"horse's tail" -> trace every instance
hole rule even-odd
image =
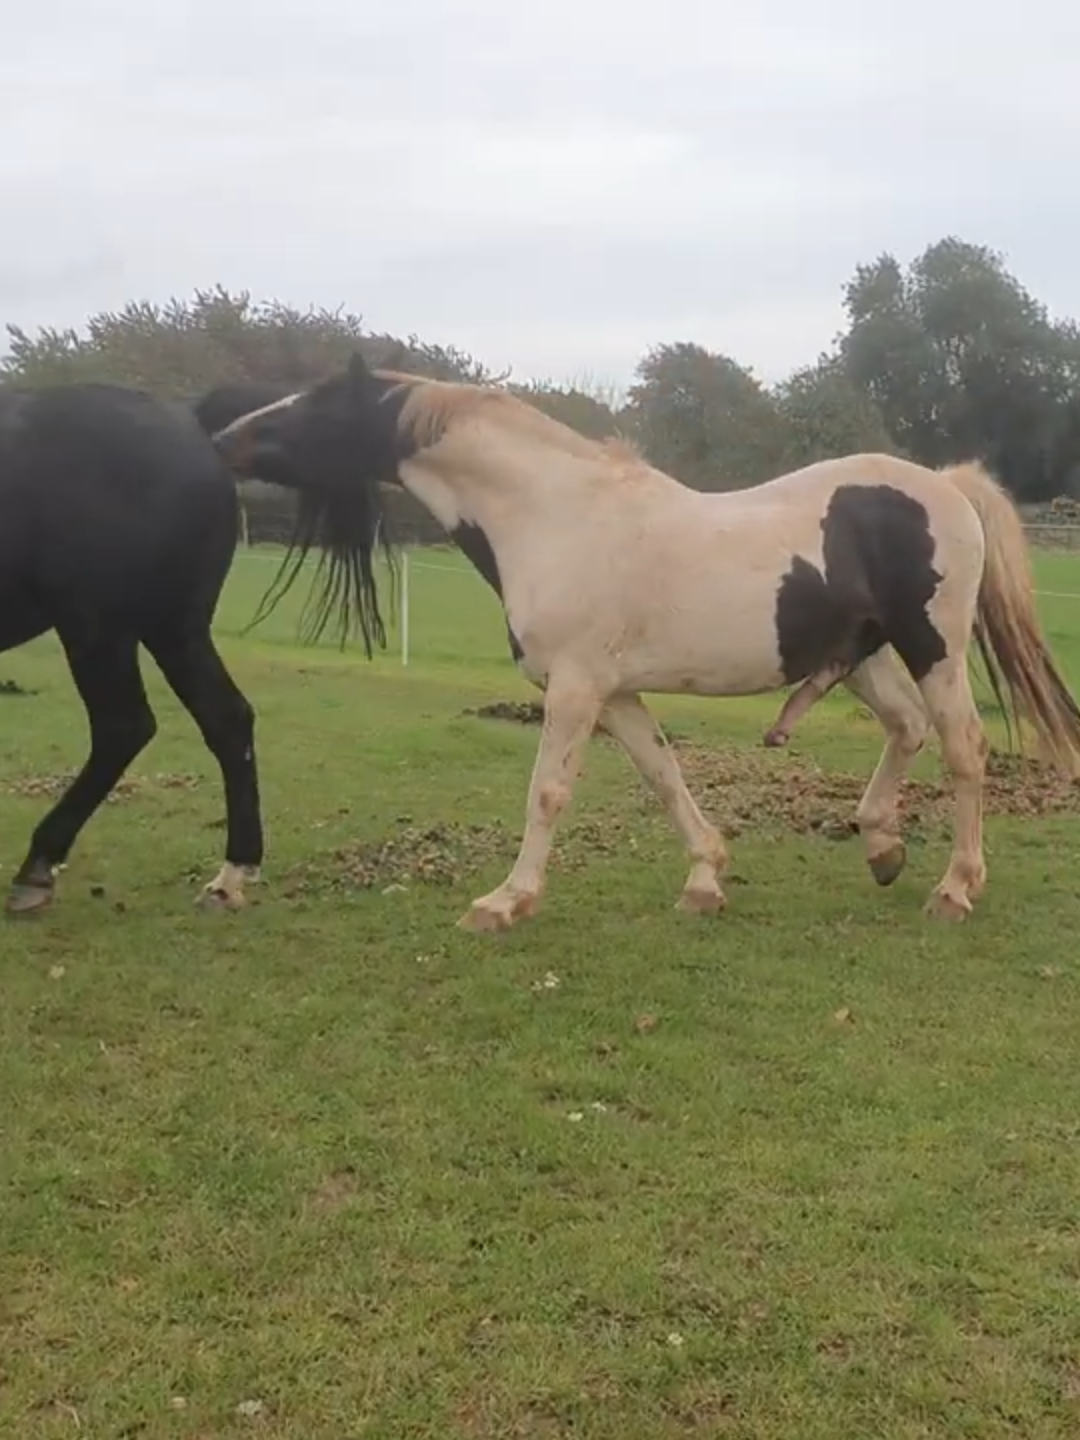
[[[1038,618],[1029,549],[1019,514],[1005,490],[976,462],[947,467],[942,473],[968,500],[979,516],[985,536],[986,556],[977,605],[975,637],[1005,721],[1014,725],[1019,739],[1022,735],[1021,721],[1025,719],[1033,726],[1044,754],[1069,775],[1080,773],[1080,709],[1054,663]]]

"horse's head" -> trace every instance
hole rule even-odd
[[[372,639],[385,643],[372,564],[373,549],[381,540],[389,560],[393,558],[384,518],[380,485],[395,478],[400,457],[397,446],[397,419],[401,406],[391,398],[396,390],[408,388],[399,377],[389,379],[372,371],[357,353],[346,369],[308,390],[284,397],[238,418],[213,435],[213,443],[232,470],[242,478],[259,479],[300,492],[300,506],[291,550],[304,556],[314,544],[330,558],[329,570],[322,572],[313,630],[318,633],[336,610],[344,633],[350,620],[357,622],[369,653]],[[274,604],[295,577],[295,571],[272,595]]]
[[[397,423],[401,406],[393,398],[403,387],[400,377],[389,378],[372,371],[358,351],[345,369],[308,390],[282,398],[238,418],[213,436],[215,445],[233,470],[245,478],[258,478],[302,491],[330,492],[360,486],[366,489],[395,480],[401,455]]]

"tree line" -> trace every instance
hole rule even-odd
[[[826,352],[776,385],[765,385],[733,357],[686,340],[658,344],[642,357],[626,394],[605,393],[586,383],[515,382],[511,376],[494,374],[480,359],[451,346],[366,331],[361,317],[342,309],[301,311],[278,302],[260,303],[220,287],[162,306],[141,302],[90,318],[84,330],[43,328],[34,333],[8,325],[8,351],[0,361],[0,383],[52,384],[81,379],[111,380],[177,398],[191,398],[215,384],[244,378],[303,385],[340,366],[359,347],[371,362],[439,378],[505,385],[564,422],[597,439],[619,434],[634,441],[651,460],[692,487],[711,490],[740,488],[820,458],[856,451],[890,451],[936,467],[963,458],[982,458],[1022,504],[1080,495],[1080,325],[1052,317],[1009,271],[1001,254],[950,236],[928,247],[905,267],[889,253],[858,267],[843,289],[844,328]],[[288,523],[289,500],[258,502],[259,532],[280,531]],[[402,502],[402,517],[415,533],[429,528]]]

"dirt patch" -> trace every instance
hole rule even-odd
[[[467,708],[460,713],[464,716],[475,718],[497,720],[529,726],[543,724],[544,711],[542,702],[534,701],[513,702],[509,701],[495,701],[476,707]],[[593,728],[593,735],[610,739],[608,729],[600,722]],[[666,737],[673,742],[679,738],[679,733],[667,727],[663,727]]]
[[[369,889],[391,890],[416,884],[452,886],[464,881],[491,862],[499,861],[509,868],[520,842],[520,831],[497,821],[479,825],[451,821],[420,827],[406,820],[385,836],[340,847],[319,858],[302,862],[290,872],[285,893],[294,896],[310,891]],[[624,848],[635,851],[639,840],[626,833],[634,828],[634,818],[595,814],[561,825],[550,861],[552,871],[577,871],[598,855],[611,855]]]
[[[728,834],[779,829],[818,833],[839,840],[855,833],[854,813],[871,774],[827,772],[805,758],[736,748],[726,749],[688,745],[679,747],[679,760],[688,784],[705,809]],[[1080,812],[1080,782],[1067,779],[1037,760],[992,751],[988,763],[983,805],[987,813],[1026,817]],[[900,788],[901,819],[906,831],[925,832],[952,826],[954,805],[952,782],[944,775],[931,780],[909,779]]]
[[[495,857],[513,855],[514,838],[501,822],[471,825],[451,821],[420,827],[404,820],[395,831],[379,839],[339,847],[318,860],[305,862],[292,871],[285,892],[293,895],[309,888],[364,889],[404,886],[417,882],[444,886],[456,884]]]
[[[857,834],[853,816],[870,775],[829,772],[794,754],[689,745],[676,746],[689,789],[728,837],[748,833],[803,833],[840,841]],[[344,846],[294,868],[286,885],[287,894],[363,889],[391,890],[416,884],[454,886],[494,861],[510,865],[520,840],[520,829],[497,821],[477,825],[450,821],[420,827],[403,815],[390,832],[380,838]],[[560,826],[550,864],[554,871],[578,871],[597,858],[622,853],[652,854],[659,845],[677,846],[657,801],[640,780],[629,778],[631,805],[618,811],[592,809]],[[1080,812],[1080,785],[1037,761],[993,752],[989,761],[984,804],[988,813],[1027,817]],[[954,802],[951,782],[944,776],[930,780],[909,780],[901,787],[901,819],[906,839],[952,832]],[[656,828],[642,826],[642,809],[659,822]]]
[[[497,701],[461,711],[462,715],[475,718],[500,720],[523,725],[540,725],[543,721],[543,704],[537,701],[516,702],[504,701]]]
[[[123,777],[106,798],[106,804],[134,798],[151,790],[194,790],[201,782],[201,777],[191,774],[160,773],[152,775]],[[3,788],[5,793],[22,798],[59,798],[72,782],[77,772],[71,771],[57,774],[24,776],[5,782]]]
[[[334,1213],[348,1207],[366,1188],[361,1176],[349,1166],[324,1177],[307,1198],[306,1206],[317,1213]]]

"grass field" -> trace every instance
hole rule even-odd
[[[241,915],[199,915],[190,901],[220,863],[222,802],[215,767],[147,660],[161,731],[125,791],[85,831],[49,913],[0,930],[0,1435],[12,1440],[213,1437],[662,1440],[687,1435],[763,1440],[1045,1439],[1080,1435],[1080,840],[1076,813],[988,819],[989,890],[966,927],[937,927],[920,913],[949,850],[940,823],[917,831],[907,872],[890,892],[875,890],[855,842],[788,828],[748,771],[707,798],[719,819],[741,810],[726,915],[710,922],[672,911],[686,871],[677,842],[618,751],[594,741],[541,915],[496,941],[453,928],[469,900],[502,878],[517,837],[537,730],[462,713],[490,701],[532,698],[508,661],[495,600],[450,554],[431,553],[411,568],[412,660],[295,647],[292,600],[252,637],[238,634],[274,570],[266,554],[240,556],[219,619],[224,653],[256,706],[268,843],[267,880]],[[84,718],[51,640],[0,658],[0,675],[38,694],[0,698],[0,879],[17,865],[53,777],[83,760]],[[877,726],[840,697],[810,716],[789,753],[768,759],[793,792],[819,763],[835,781],[868,775],[881,744]],[[682,742],[751,758],[774,703],[657,700],[654,707]],[[354,846],[393,835],[435,878],[359,887]],[[1065,672],[1080,689],[1080,601],[1045,595],[1042,614]],[[1042,589],[1080,595],[1080,559],[1042,559]],[[937,751],[919,757],[918,775],[938,774]]]

